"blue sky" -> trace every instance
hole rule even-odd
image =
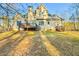
[[[70,8],[72,4],[70,3],[44,3],[46,7],[47,8],[49,13],[51,14],[55,14],[61,16],[63,18],[67,19],[71,14],[72,10],[70,10]],[[26,14],[27,12],[27,8],[29,5],[33,6],[34,11],[40,4],[38,3],[16,3],[18,4],[14,4],[16,9],[17,9],[19,13]],[[0,12],[1,12],[1,11],[0,10]]]
[[[71,5],[72,4],[64,3],[45,3],[45,5],[47,8],[50,14],[51,12],[53,14],[54,13],[58,14],[59,13],[60,14],[66,11],[68,11]],[[20,4],[24,6],[23,7],[27,9],[27,6],[32,5],[35,10],[37,8],[37,6],[41,5],[36,3],[35,4],[31,4],[27,3],[29,4]],[[21,9],[23,8],[21,7],[20,7]]]
[[[71,14],[70,15],[71,11],[70,8],[72,4],[71,3],[45,3],[45,5],[47,7],[48,11],[50,14],[56,14],[64,18],[68,18]],[[30,3],[30,4],[28,3],[27,4],[21,4],[22,6],[20,6],[20,4],[18,4],[20,9],[19,9],[20,11],[19,12],[21,12],[21,13],[26,13],[27,12],[27,6],[32,5],[35,10],[41,4],[35,3],[33,4],[33,3]],[[22,7],[23,6],[23,7]]]

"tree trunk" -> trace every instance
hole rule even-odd
[[[76,20],[74,20],[74,30],[77,30]]]

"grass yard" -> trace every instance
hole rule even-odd
[[[3,39],[8,37],[16,33],[18,31],[9,31],[1,33],[0,34],[0,40],[4,40]]]
[[[69,55],[67,56],[74,55],[79,55],[79,35],[78,37],[79,33],[79,32],[75,31],[69,31],[65,32],[46,32],[44,33],[48,39],[51,43],[52,44],[56,46],[58,50],[59,49],[62,53],[62,55]]]
[[[7,37],[9,37],[5,39],[0,41],[0,55],[4,55],[5,57],[5,55],[18,56],[16,55],[21,56],[27,56],[25,55],[32,56],[79,56],[79,32],[77,31],[67,31],[61,32],[47,31],[41,31],[43,32],[39,31],[25,31],[17,32],[17,33],[12,35],[12,33],[16,32],[17,31],[13,31],[9,32],[5,32],[0,34],[1,35],[3,36],[0,36],[4,38],[5,36]]]
[[[65,30],[70,31],[76,30],[74,28],[74,23],[72,22],[65,22],[64,24]],[[76,22],[77,29],[79,32],[79,22]]]

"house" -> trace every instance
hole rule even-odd
[[[40,30],[46,30],[51,29],[55,30],[55,28],[57,25],[61,26],[62,24],[61,19],[62,21],[62,18],[56,15],[51,15],[51,17],[48,13],[48,11],[45,5],[44,4],[40,4],[33,12],[33,7],[32,6],[28,6],[28,11],[24,19],[20,14],[17,13],[14,18],[14,28],[18,29],[18,27],[19,27],[17,23],[19,22],[24,23],[28,23],[32,25],[33,26],[35,26],[35,24],[41,28]]]

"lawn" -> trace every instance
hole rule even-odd
[[[74,22],[65,22],[64,24],[65,30],[69,31],[70,29],[71,31],[76,29],[74,29]],[[76,22],[77,30],[79,30],[79,22]]]
[[[0,41],[16,33],[18,31],[8,31],[6,32],[0,33]]]
[[[62,55],[69,55],[67,56],[75,55],[79,55],[79,35],[78,37],[79,33],[79,32],[75,31],[68,31],[64,32],[44,32],[44,33],[48,39],[51,43],[51,44],[56,46],[58,50],[59,49],[62,53]]]
[[[2,45],[0,49],[0,55],[7,55],[8,51],[10,52],[13,48],[14,49],[14,50],[13,51],[16,53],[16,52],[17,50],[18,52],[18,53],[22,51],[26,51],[26,49],[25,48],[28,47],[29,53],[27,53],[27,54],[23,52],[23,55],[36,56],[52,56],[56,55],[65,56],[79,56],[79,35],[78,37],[79,33],[78,31],[67,31],[61,32],[43,31],[44,32],[38,31],[28,31],[24,32],[26,31],[15,33],[17,34],[12,35],[11,33],[17,32],[15,31],[9,31],[11,32],[7,32],[1,33],[0,36],[2,34],[2,36],[3,38],[8,36],[10,37],[6,39],[6,40]],[[15,52],[15,46],[19,47]],[[31,43],[30,44],[30,46],[27,46],[27,42]],[[22,48],[24,49],[19,51],[18,50],[18,49]],[[23,38],[26,37],[25,39]],[[30,38],[32,39],[29,39]],[[18,45],[19,44],[21,45]],[[24,44],[24,47],[23,46]]]
[[[28,55],[33,56],[49,56],[48,51],[47,52],[46,48],[41,39],[39,32],[36,32],[35,38],[34,36],[32,39],[32,44],[30,48],[29,49],[30,51]]]

